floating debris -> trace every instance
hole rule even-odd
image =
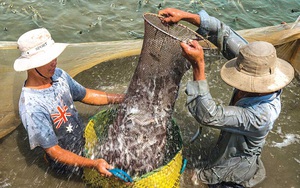
[[[240,19],[236,16],[234,19],[234,22],[238,22],[239,20]]]
[[[162,4],[160,2],[158,6],[157,5],[158,9],[162,9]]]
[[[189,142],[191,143],[195,141],[197,137],[201,134],[202,130],[202,127],[199,128],[199,126],[196,132],[192,138],[191,138]]]
[[[128,31],[129,35],[133,36],[135,39],[140,39],[144,38],[144,35],[136,32],[134,31],[129,31],[129,33]]]
[[[27,11],[26,7],[24,7],[21,9],[26,15],[30,15],[31,14]]]
[[[29,5],[28,7],[33,13],[33,15],[36,19],[39,18],[43,20],[42,16],[40,14],[37,10],[37,8],[36,10],[33,6]]]
[[[61,5],[66,5],[66,0],[59,0],[59,3],[63,4]]]
[[[240,0],[234,1],[236,0],[228,0],[228,2],[233,4],[239,11],[241,8],[244,13],[246,12]]]

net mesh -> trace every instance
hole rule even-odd
[[[149,13],[145,13],[147,14],[144,14],[144,19],[146,23],[145,26],[145,38],[151,38],[150,36],[148,37],[148,34],[152,33],[156,36],[157,33],[164,38],[166,37],[174,43],[178,44],[177,40],[178,41],[183,42],[187,42],[191,40],[195,40],[199,41],[204,48],[209,48],[210,50],[210,43],[206,40],[200,35],[189,28],[183,25],[178,23],[176,24],[170,24],[162,22],[161,19],[163,17],[156,14]],[[167,53],[169,52],[171,53],[173,52],[172,47],[173,46],[165,46],[170,48]]]
[[[190,40],[197,40],[200,42],[204,42],[203,46],[209,47],[209,43],[205,41],[202,37],[187,27],[180,24],[176,24],[170,25],[162,23],[158,14],[144,14],[145,32],[142,49],[137,67],[132,78],[125,97],[124,101],[115,112],[100,113],[93,118],[87,126],[86,135],[87,147],[86,152],[88,157],[103,158],[115,167],[120,168],[124,170],[133,177],[134,183],[129,186],[138,187],[179,187],[180,173],[182,167],[181,140],[180,132],[172,118],[173,111],[178,92],[181,79],[190,66],[189,62],[183,57],[180,42],[187,42]],[[113,177],[108,178],[100,176],[95,170],[85,169],[84,176],[86,181],[90,184],[96,187],[126,187],[127,185]]]

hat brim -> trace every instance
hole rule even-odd
[[[265,76],[260,77],[256,77],[248,75],[237,70],[236,66],[236,62],[237,58],[234,58],[224,64],[222,68],[220,73],[222,78],[224,82],[233,87],[243,91],[255,93],[267,93],[276,91],[284,87],[291,82],[294,77],[294,69],[291,64],[282,59],[277,58],[276,66],[273,74]]]
[[[54,43],[53,45],[42,51],[41,51],[37,54],[33,55],[29,57],[25,57],[21,56],[17,59],[16,59],[14,63],[14,67],[15,71],[24,71],[35,68],[43,66],[47,64],[60,55],[64,50],[67,46],[69,44],[63,43]]]

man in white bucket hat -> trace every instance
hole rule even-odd
[[[111,176],[111,173],[107,170],[112,167],[103,159],[97,159],[93,160],[83,157],[84,142],[83,135],[85,126],[83,124],[74,105],[74,101],[80,101],[84,103],[96,105],[104,105],[122,102],[124,96],[121,94],[109,94],[105,92],[85,88],[73,79],[64,71],[56,67],[57,63],[57,57],[63,52],[67,45],[65,44],[55,43],[47,29],[43,28],[38,28],[25,33],[16,41],[21,52],[21,56],[15,60],[14,67],[15,71],[27,71],[27,78],[21,92],[19,103],[19,112],[24,126],[28,133],[30,148],[42,147],[45,151],[47,160],[52,168],[58,172],[56,173],[71,175],[73,174],[82,175],[82,167],[88,167],[97,169],[102,174]]]
[[[275,121],[278,117],[281,109],[280,97],[282,92],[282,88],[289,84],[294,77],[294,69],[289,63],[281,59],[277,58],[276,50],[272,44],[266,42],[260,41],[249,43],[235,32],[229,27],[215,18],[210,16],[203,10],[196,14],[189,13],[176,9],[169,8],[160,11],[159,14],[165,16],[162,20],[169,23],[175,23],[181,20],[187,21],[199,27],[197,31],[200,34],[207,37],[212,43],[216,45],[226,58],[231,60],[224,64],[221,70],[221,78],[229,85],[235,88],[229,106],[217,105],[211,96],[205,74],[205,65],[203,49],[197,41],[193,41],[188,44],[182,42],[183,55],[190,61],[193,68],[193,73],[194,81],[188,82],[186,90],[188,107],[190,112],[198,122],[207,127],[217,128],[221,130],[217,143],[205,160],[200,161],[199,169],[196,174],[198,179],[212,188],[232,188],[253,187],[265,179],[265,169],[260,158],[262,150],[265,140]]]

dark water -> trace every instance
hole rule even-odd
[[[236,29],[245,29],[279,24],[283,21],[292,22],[298,17],[299,12],[292,12],[292,9],[300,10],[300,1],[296,0],[279,1],[275,0],[247,1],[238,0],[202,1],[198,0],[170,1],[145,1],[127,1],[65,0],[31,1],[20,0],[8,1],[0,0],[0,41],[14,41],[27,30],[39,27],[45,27],[49,29],[56,41],[63,42],[87,42],[121,40],[139,38],[143,33],[143,27],[142,12],[157,12],[160,7],[178,7],[196,13],[200,8],[205,8],[208,12],[224,21]],[[281,114],[268,138],[262,154],[263,159],[267,172],[267,179],[259,187],[266,188],[270,187],[279,188],[283,187],[294,188],[300,187],[300,155],[299,151],[300,135],[300,82],[296,79],[284,89],[282,97],[283,106]],[[43,152],[39,149],[30,151],[26,134],[23,127],[19,126],[13,133],[0,140],[0,188],[9,187],[86,187],[80,179],[73,179],[67,180],[49,172],[43,158]],[[217,130],[203,128],[201,133],[192,144],[189,141],[197,131],[199,125],[189,114],[186,109],[184,92],[186,80],[192,79],[192,75],[190,71],[184,77],[181,89],[181,93],[176,104],[174,115],[181,128],[184,145],[184,153],[189,163],[182,179],[182,187],[205,187],[201,185],[193,185],[190,179],[201,153],[205,155],[216,141],[218,134]],[[137,57],[99,64],[92,70],[88,70],[75,77],[78,81],[87,87],[114,92],[125,92],[137,62]],[[219,77],[219,69],[224,59],[217,57],[207,57],[208,66],[206,70],[211,92],[217,102],[227,105],[232,91]],[[75,103],[85,121],[102,108]]]

